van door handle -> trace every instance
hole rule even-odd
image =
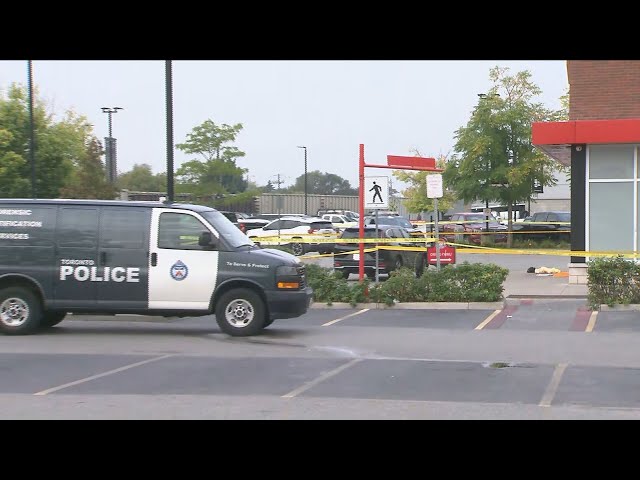
[[[104,251],[103,250],[100,254],[100,263],[101,265],[105,265],[107,261],[107,253]]]
[[[151,266],[157,266],[157,252],[156,254],[155,252],[151,254]]]

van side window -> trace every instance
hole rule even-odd
[[[70,208],[64,207],[60,209],[58,224],[57,243],[59,247],[72,247],[91,248],[97,246],[98,221],[98,210],[94,208]]]
[[[198,219],[188,214],[174,213],[167,212],[160,214],[158,238],[158,248],[190,250],[202,250],[203,248],[198,245],[198,241],[200,234],[204,231],[209,231]]]
[[[139,249],[144,248],[145,238],[143,227],[146,223],[146,214],[141,211],[136,211],[130,208],[125,209],[103,209],[100,224],[100,232],[101,246],[105,248]],[[138,226],[141,228],[136,228],[132,226]]]

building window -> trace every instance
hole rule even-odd
[[[588,251],[632,251],[637,249],[638,243],[637,233],[639,223],[637,202],[639,183],[636,145],[590,145],[588,149],[587,162],[587,201],[587,232],[586,246]]]
[[[589,148],[589,179],[634,179],[634,145],[591,145]]]

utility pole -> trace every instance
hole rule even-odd
[[[277,190],[280,190],[280,185],[286,182],[283,181],[285,180],[281,180],[280,177],[281,174],[276,174],[278,175],[274,175],[277,177],[277,181],[275,182],[277,185]]]

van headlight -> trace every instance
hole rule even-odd
[[[297,267],[293,266],[278,266],[276,269],[276,276],[298,276],[298,272]]]

